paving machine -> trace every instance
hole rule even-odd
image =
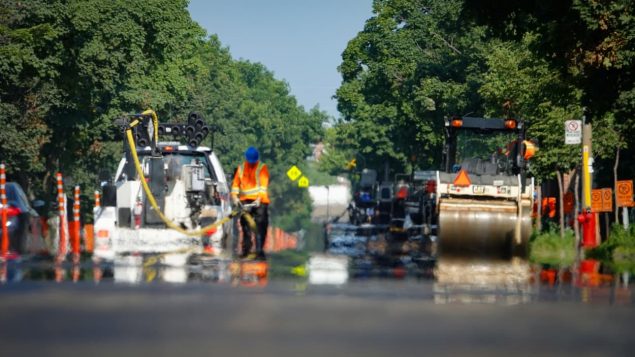
[[[445,119],[445,137],[443,170],[437,172],[435,202],[428,204],[434,204],[438,222],[438,247],[441,255],[464,254],[473,256],[526,257],[528,253],[528,242],[531,232],[531,217],[534,195],[534,180],[527,177],[527,163],[536,150],[535,146],[525,138],[525,122],[521,120],[496,118],[453,117]]]

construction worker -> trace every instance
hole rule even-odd
[[[241,206],[254,203],[256,205],[248,209],[249,212],[253,217],[256,223],[256,258],[261,260],[265,259],[263,248],[265,243],[268,225],[268,206],[270,202],[267,190],[269,182],[269,174],[267,166],[259,160],[259,151],[254,147],[249,147],[245,152],[245,160],[241,165],[237,167],[232,184],[231,195],[233,204]],[[252,244],[251,240],[252,232],[245,218],[241,216],[240,221],[243,233],[241,258],[245,258],[249,255]]]

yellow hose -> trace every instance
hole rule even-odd
[[[255,229],[255,222],[252,217],[248,213],[237,210],[233,211],[226,217],[200,229],[191,231],[184,229],[167,218],[160,209],[147,183],[141,167],[137,153],[131,128],[135,125],[131,123],[130,127],[126,129],[126,135],[135,166],[136,171],[140,178],[141,183],[148,200],[161,219],[168,227],[181,233],[187,236],[198,237],[208,232],[209,230],[219,226],[227,222],[237,215],[243,214],[251,229]],[[149,109],[141,113],[144,115],[152,115],[153,119],[157,123],[154,127],[155,133],[155,141],[158,135],[158,122],[155,112]]]
[[[156,113],[156,112],[151,109],[148,109],[140,114],[145,116],[149,115],[152,117],[153,123],[153,137],[155,145],[158,143],[158,117]]]

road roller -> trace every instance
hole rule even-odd
[[[435,208],[438,227],[438,247],[440,256],[461,255],[504,258],[518,257],[526,258],[528,254],[528,242],[532,229],[532,212],[534,196],[534,180],[527,176],[527,163],[536,151],[536,146],[525,138],[525,121],[512,118],[449,117],[445,119],[445,137],[443,170],[437,171],[436,183]]]

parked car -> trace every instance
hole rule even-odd
[[[35,238],[34,236],[41,233],[41,225],[39,215],[32,206],[22,188],[18,183],[12,182],[6,183],[7,204],[8,208],[7,213],[8,217],[7,224],[9,236],[9,251],[23,254],[27,252],[27,244]],[[32,203],[36,206],[43,205],[43,201],[36,200]]]

